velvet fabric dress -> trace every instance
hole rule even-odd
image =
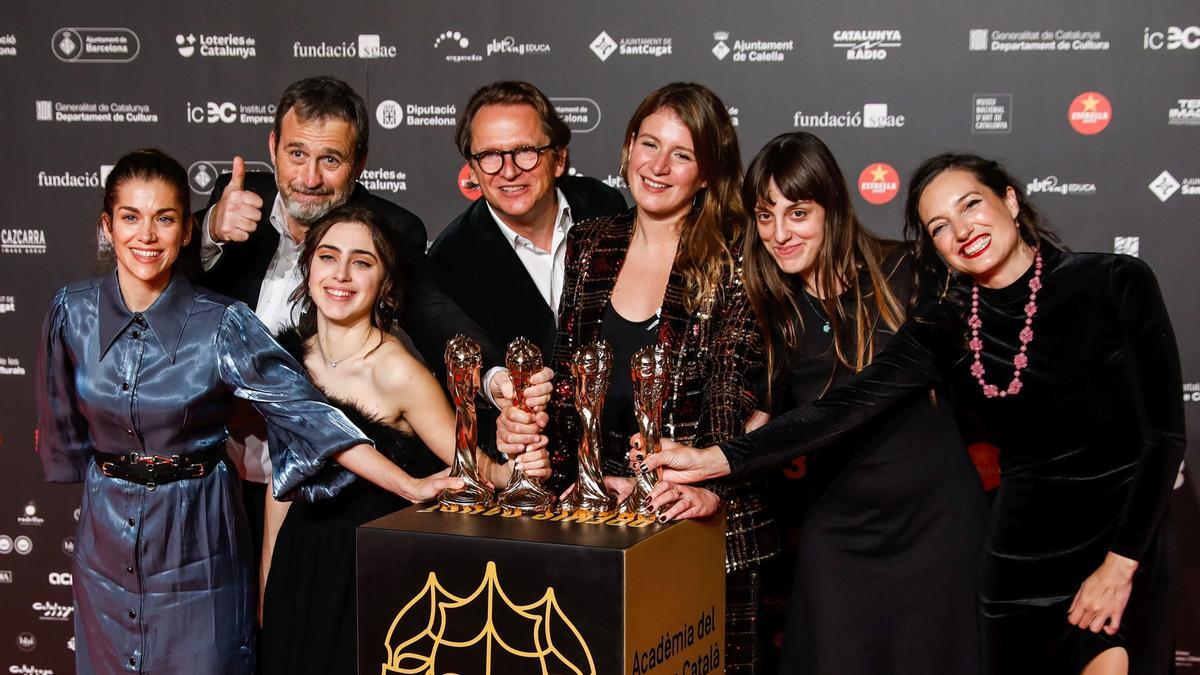
[[[329,456],[367,440],[312,387],[299,364],[277,344],[254,314],[243,304],[192,285],[183,274],[176,273],[163,293],[142,313],[127,310],[115,274],[65,287],[55,296],[47,319],[40,353],[37,389],[39,454],[48,482],[85,482],[72,568],[77,673],[246,674],[254,672],[255,581],[251,572],[248,534],[237,472],[223,460],[209,475],[150,487],[100,473],[93,452],[186,455],[224,445],[230,405],[235,396],[248,400],[267,418],[276,493],[284,498],[312,499],[330,497],[355,479]]]
[[[1000,449],[1001,476],[981,561],[980,590],[986,672],[1016,675],[1078,673],[1092,658],[1110,647],[1125,647],[1133,675],[1168,672],[1173,634],[1169,591],[1172,561],[1167,513],[1169,497],[1185,448],[1180,366],[1172,328],[1154,275],[1144,263],[1129,256],[1063,253],[1043,244],[1044,269],[1021,391],[1015,396],[987,398],[970,370],[972,358],[967,344],[969,301],[961,288],[952,297],[917,310],[885,350],[857,379],[811,404],[789,411],[758,431],[720,444],[735,474],[779,463],[833,443],[915,391],[949,384],[967,422],[964,431],[983,430]],[[1082,582],[1100,566],[1109,551],[1139,561],[1130,600],[1116,635],[1086,631],[1066,623],[1067,611]],[[1007,388],[1028,300],[1031,269],[1009,287],[980,291],[984,364],[989,382]]]
[[[840,675],[972,675],[980,672],[977,567],[986,519],[986,505],[981,483],[965,448],[946,392],[912,391],[874,419],[808,458],[801,492],[807,496],[794,531],[796,561],[782,640],[780,673],[836,673]],[[828,389],[853,381],[853,372],[837,360],[821,300],[807,294],[802,282],[793,284],[805,330],[797,345],[787,353],[787,371],[773,384],[776,413],[817,399]],[[902,303],[912,295],[910,266],[891,257],[884,263],[893,293]],[[885,348],[893,334],[881,320],[875,330],[875,349]],[[847,316],[854,316],[856,299],[849,291],[837,298]],[[868,274],[858,280],[866,303],[874,303]],[[793,481],[787,481],[790,491],[773,495],[773,501],[786,500],[795,490]],[[794,514],[781,513],[781,522]]]
[[[410,501],[361,479],[331,499],[292,505],[277,535],[264,601],[262,672],[266,675],[353,675],[357,672],[356,527],[411,505]],[[374,442],[377,450],[412,476],[422,478],[445,468],[446,464],[410,432],[403,431],[361,410],[353,403],[328,396],[329,400]],[[295,329],[280,334],[277,339],[303,364],[305,345]]]

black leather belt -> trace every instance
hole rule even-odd
[[[123,454],[114,454],[95,451],[94,455],[100,470],[105,476],[117,478],[146,486],[149,490],[153,490],[159,485],[186,479],[201,478],[212,472],[216,465],[226,457],[224,445],[219,445],[184,455],[144,455],[134,452]]]

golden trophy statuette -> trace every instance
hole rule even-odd
[[[580,348],[574,355],[571,365],[571,370],[574,380],[575,405],[583,428],[578,451],[578,475],[573,489],[563,502],[563,509],[567,511],[584,510],[599,513],[614,511],[616,506],[614,497],[605,489],[601,467],[602,434],[600,417],[608,389],[612,366],[612,353],[607,341],[598,341]]]
[[[667,357],[662,345],[650,345],[639,350],[632,358],[631,363],[635,416],[643,442],[642,452],[648,456],[661,450],[661,426],[662,410],[669,382]],[[655,514],[646,502],[651,490],[661,477],[661,469],[652,472],[640,472],[636,477],[634,489],[621,505],[620,512],[651,516]]]
[[[481,479],[476,461],[477,439],[477,418],[475,400],[480,385],[481,349],[475,341],[463,335],[457,335],[447,342],[445,354],[447,369],[447,382],[456,410],[455,433],[455,460],[450,476],[463,478],[465,485],[457,490],[445,489],[438,494],[438,503],[444,506],[469,507],[477,506],[490,507],[494,502],[493,493]]]
[[[518,408],[527,412],[532,412],[524,400],[524,391],[529,385],[530,378],[544,367],[541,350],[531,341],[523,337],[519,337],[511,342],[506,351],[505,363],[509,372],[514,392],[513,403]],[[524,513],[541,512],[549,511],[557,500],[555,495],[544,488],[538,479],[528,475],[518,468],[514,468],[508,487],[497,495],[499,505],[505,508],[518,510]]]

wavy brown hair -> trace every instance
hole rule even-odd
[[[381,215],[368,208],[348,205],[342,205],[331,210],[312,224],[307,231],[298,263],[301,281],[289,298],[290,302],[301,304],[301,315],[298,328],[302,338],[307,339],[316,333],[316,309],[308,289],[309,277],[312,261],[318,248],[330,229],[340,223],[356,223],[365,226],[369,232],[384,274],[378,296],[371,312],[370,324],[384,332],[390,332],[397,323],[403,308],[402,302],[404,295],[404,263],[399,253],[400,248],[394,237],[393,230]]]
[[[880,320],[894,331],[904,322],[905,304],[896,298],[888,283],[896,268],[884,269],[884,258],[901,247],[895,242],[882,241],[863,226],[856,217],[842,171],[826,145],[812,133],[796,132],[776,136],[761,149],[748,168],[742,190],[743,206],[752,214],[762,205],[772,206],[770,188],[774,184],[783,200],[817,202],[824,210],[824,238],[814,261],[815,285],[831,327],[836,357],[840,364],[856,372],[868,365],[876,353],[875,332]],[[768,366],[773,373],[787,362],[775,350],[780,349],[786,354],[798,345],[804,333],[799,294],[776,263],[755,228],[746,228],[743,249],[745,253],[744,273],[747,295],[757,315],[763,334],[774,338],[767,341]],[[853,302],[839,303],[839,294],[849,294]]]
[[[655,90],[642,101],[628,122],[621,154],[621,173],[629,183],[628,162],[632,144],[646,118],[659,111],[671,110],[690,131],[700,177],[706,184],[693,200],[694,207],[683,217],[675,264],[686,285],[686,308],[691,311],[715,291],[724,275],[735,267],[730,244],[745,228],[747,217],[739,195],[742,175],[740,153],[737,135],[725,104],[707,87],[694,83],[672,83]]]

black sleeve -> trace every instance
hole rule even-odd
[[[475,339],[481,347],[483,360],[482,373],[495,366],[503,365],[503,355],[487,337],[482,328],[468,316],[456,302],[442,290],[426,261],[416,273],[406,295],[406,303],[404,327],[433,372],[439,376],[444,374],[444,352],[447,341],[459,333]]]
[[[822,398],[784,413],[753,432],[718,444],[735,474],[784,464],[799,456],[824,448],[844,434],[853,430],[911,392],[938,386],[945,380],[938,356],[951,349],[946,333],[950,320],[946,306],[938,305],[925,311],[919,311],[903,325],[885,349],[852,381],[827,393]]]
[[[1139,260],[1122,256],[1111,277],[1112,292],[1117,304],[1117,314],[1127,341],[1127,351],[1134,365],[1142,405],[1135,418],[1141,429],[1136,471],[1117,527],[1112,552],[1137,560],[1142,557],[1166,511],[1170,493],[1184,455],[1186,443],[1180,360],[1172,326],[1156,279],[1149,267]]]

